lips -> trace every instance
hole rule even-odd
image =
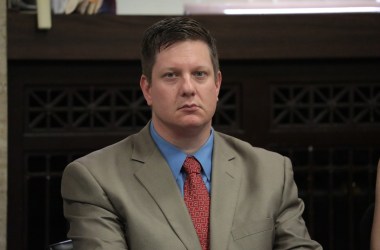
[[[186,104],[182,106],[181,105],[180,109],[185,110],[191,111],[195,110],[199,108],[199,106],[195,104]]]

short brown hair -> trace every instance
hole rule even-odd
[[[164,19],[150,26],[145,32],[142,40],[141,49],[141,60],[142,72],[147,78],[149,83],[151,83],[152,73],[152,69],[155,62],[156,56],[160,51],[178,42],[189,40],[199,40],[204,42],[208,45],[215,76],[219,70],[219,62],[215,39],[208,30],[197,21],[188,17],[173,17]]]

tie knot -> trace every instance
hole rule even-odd
[[[188,156],[185,160],[183,166],[184,169],[187,174],[191,174],[194,173],[199,174],[201,171],[201,166],[199,162],[193,157]]]

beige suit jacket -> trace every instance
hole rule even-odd
[[[73,239],[75,250],[88,250],[97,249],[114,250],[118,249],[159,250],[201,249],[197,235],[178,187],[169,167],[150,136],[148,125],[137,134],[131,136],[115,144],[94,152],[75,161],[68,165],[64,172],[62,182],[62,194],[64,202],[64,213],[70,224],[68,237]],[[298,197],[297,189],[293,179],[292,167],[289,159],[278,154],[254,147],[235,138],[215,132],[214,149],[212,163],[210,233],[211,241],[210,246],[212,250],[254,249],[259,250],[282,249],[322,249],[319,244],[311,240],[301,216],[304,208],[303,202]]]

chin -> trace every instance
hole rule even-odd
[[[191,129],[197,129],[202,128],[209,125],[211,126],[211,122],[206,121],[202,120],[192,119],[190,120],[186,120],[182,122],[180,126],[184,128]]]

